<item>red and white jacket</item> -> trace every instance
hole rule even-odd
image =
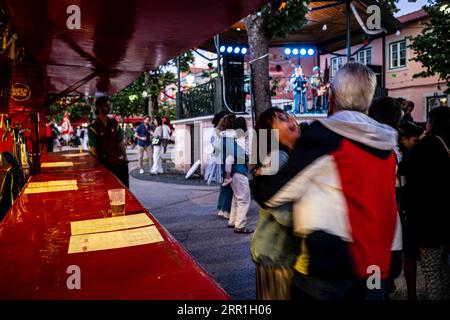
[[[298,272],[324,279],[336,279],[353,277],[366,278],[371,274],[371,266],[380,267],[382,279],[389,274],[391,250],[401,248],[395,192],[396,160],[393,150],[397,139],[397,132],[389,126],[379,123],[362,113],[354,111],[340,111],[325,119],[313,122],[302,135],[287,164],[275,175],[258,176],[252,183],[252,189],[255,200],[263,207],[276,207],[286,203],[294,203],[293,222],[293,229],[302,242],[302,253],[298,258],[295,267]],[[394,232],[399,241],[394,242]]]

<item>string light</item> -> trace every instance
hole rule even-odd
[[[299,54],[303,56],[307,54],[310,56],[312,56],[316,53],[315,49],[311,48],[285,48],[284,52],[286,56],[287,55],[297,55]]]

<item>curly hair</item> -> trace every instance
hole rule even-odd
[[[236,118],[237,117],[233,114],[228,114],[220,120],[218,125],[217,128],[220,131],[224,131],[230,129],[234,129],[234,125]]]

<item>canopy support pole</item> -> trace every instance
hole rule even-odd
[[[57,94],[52,96],[51,98],[46,101],[45,105],[48,106],[52,104],[61,98],[66,96],[73,91],[77,89],[91,80],[97,76],[98,73],[99,72],[95,71],[90,74],[89,75],[70,86],[61,92]]]
[[[346,0],[346,35],[347,33],[346,42],[346,49],[347,63],[351,62],[350,61],[351,53],[350,32],[350,21],[351,15],[350,0]]]

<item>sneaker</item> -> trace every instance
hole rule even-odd
[[[234,228],[234,224],[227,224],[227,227],[230,228]]]
[[[223,188],[224,187],[231,183],[232,182],[232,178],[225,178],[223,183],[222,184]]]
[[[144,174],[144,169],[140,169],[139,173],[142,174]]]
[[[248,234],[253,232],[253,230],[246,227],[242,228],[235,228],[234,231],[236,233],[243,233]]]
[[[220,210],[217,214],[217,216],[218,216],[227,220],[229,219],[229,213],[225,211]]]

